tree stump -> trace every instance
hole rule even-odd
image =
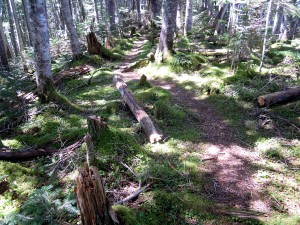
[[[85,166],[79,169],[79,174],[76,180],[76,187],[75,191],[77,198],[78,202],[78,206],[80,211],[82,223],[84,225],[109,225],[117,223],[116,215],[110,206],[107,199],[103,182],[96,168],[94,167],[89,168],[86,164]]]
[[[86,39],[87,37],[88,53],[91,54],[95,54],[100,55],[101,53],[102,47],[101,43],[99,43],[96,36],[94,32],[90,32],[87,36]]]
[[[107,123],[103,121],[101,117],[93,115],[87,117],[88,131],[91,137],[92,141],[97,142],[99,140],[101,133],[107,129]]]
[[[96,155],[94,151],[94,147],[92,139],[89,133],[87,133],[84,139],[85,139],[86,144],[87,148],[86,156],[87,160],[88,166],[94,166],[96,161]]]

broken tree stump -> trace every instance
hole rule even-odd
[[[87,133],[84,139],[86,143],[87,149],[86,155],[87,161],[88,166],[92,166],[92,165],[94,166],[96,162],[96,155],[94,149],[94,145],[91,137],[89,133]]]
[[[162,140],[163,135],[156,127],[149,116],[142,108],[138,103],[131,92],[128,88],[126,84],[120,76],[115,76],[113,80],[115,85],[119,91],[124,101],[128,106],[135,117],[140,124],[146,135],[148,140],[151,142],[149,143],[154,143],[158,142]]]
[[[99,55],[104,58],[107,59],[117,59],[118,57],[114,55],[111,51],[103,46],[98,40],[95,33],[93,32],[91,32],[86,36],[88,48],[88,53],[90,54],[94,54]]]
[[[106,196],[105,190],[103,182],[97,170],[97,168],[93,167],[89,167],[86,165],[79,169],[79,174],[76,180],[76,187],[75,191],[78,203],[78,207],[80,211],[82,223],[84,225],[109,225],[117,223],[115,212],[111,208]]]
[[[88,116],[87,119],[88,131],[90,135],[92,140],[95,142],[97,142],[99,140],[101,133],[107,129],[107,123],[103,121],[103,119],[99,116],[91,115],[93,116]]]
[[[260,107],[266,107],[275,105],[280,104],[282,104],[298,100],[300,99],[300,86],[296,86],[298,87],[290,88],[288,89],[283,91],[277,92],[272,93],[261,96],[259,96],[257,100]]]

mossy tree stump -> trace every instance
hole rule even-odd
[[[107,129],[107,123],[103,121],[103,119],[99,116],[92,115],[87,117],[88,130],[89,134],[90,135],[93,142],[98,142],[101,135],[101,133]]]

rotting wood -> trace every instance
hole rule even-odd
[[[300,86],[298,86],[296,87],[287,89],[283,91],[276,92],[260,96],[259,96],[257,100],[260,107],[267,107],[280,104],[288,103],[294,101],[296,101],[300,99]]]
[[[87,133],[84,139],[86,143],[87,148],[86,157],[87,162],[88,166],[92,166],[95,165],[96,159],[96,155],[94,151],[94,145],[91,137],[89,133]]]
[[[131,92],[128,88],[126,84],[120,76],[115,76],[113,80],[115,85],[119,91],[124,101],[128,106],[133,114],[140,124],[144,131],[150,143],[154,143],[158,142],[162,140],[163,135],[156,127],[149,116],[141,107],[136,100]]]
[[[61,149],[31,149],[27,150],[19,151],[15,149],[4,148],[0,148],[0,160],[7,161],[24,161],[33,159],[39,157],[44,156],[51,155],[58,152],[69,152],[74,150],[78,148],[82,145],[83,141],[83,138],[73,144],[65,148]]]
[[[104,58],[109,60],[112,59],[116,59],[117,57],[108,49],[103,46],[98,40],[95,33],[94,32],[90,32],[86,37],[87,38],[88,52],[90,54],[94,54],[99,55]]]
[[[89,167],[86,165],[79,169],[79,174],[76,180],[76,187],[75,191],[77,198],[78,202],[78,206],[80,211],[82,223],[84,225],[109,225],[118,223],[115,213],[111,208],[107,199],[104,186],[103,181],[95,167]]]

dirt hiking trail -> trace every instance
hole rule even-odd
[[[181,88],[173,81],[166,81],[154,79],[147,74],[145,74],[151,84],[167,89],[172,95],[174,103],[187,109],[200,118],[198,126],[202,130],[198,132],[204,133],[202,144],[197,144],[193,145],[191,151],[200,152],[202,156],[203,168],[207,182],[204,188],[206,192],[205,196],[221,205],[225,206],[234,207],[243,210],[253,210],[267,215],[270,210],[270,205],[260,192],[261,188],[259,184],[255,182],[252,175],[254,170],[253,162],[261,159],[255,154],[254,150],[244,145],[236,136],[235,132],[229,125],[225,123],[222,117],[222,112],[215,111],[212,104],[200,99],[196,99],[193,94]],[[134,48],[130,51],[126,60],[114,72],[121,75],[125,82],[139,80],[142,74],[135,72],[122,72],[120,71],[134,61],[144,43],[142,38],[134,42]]]

